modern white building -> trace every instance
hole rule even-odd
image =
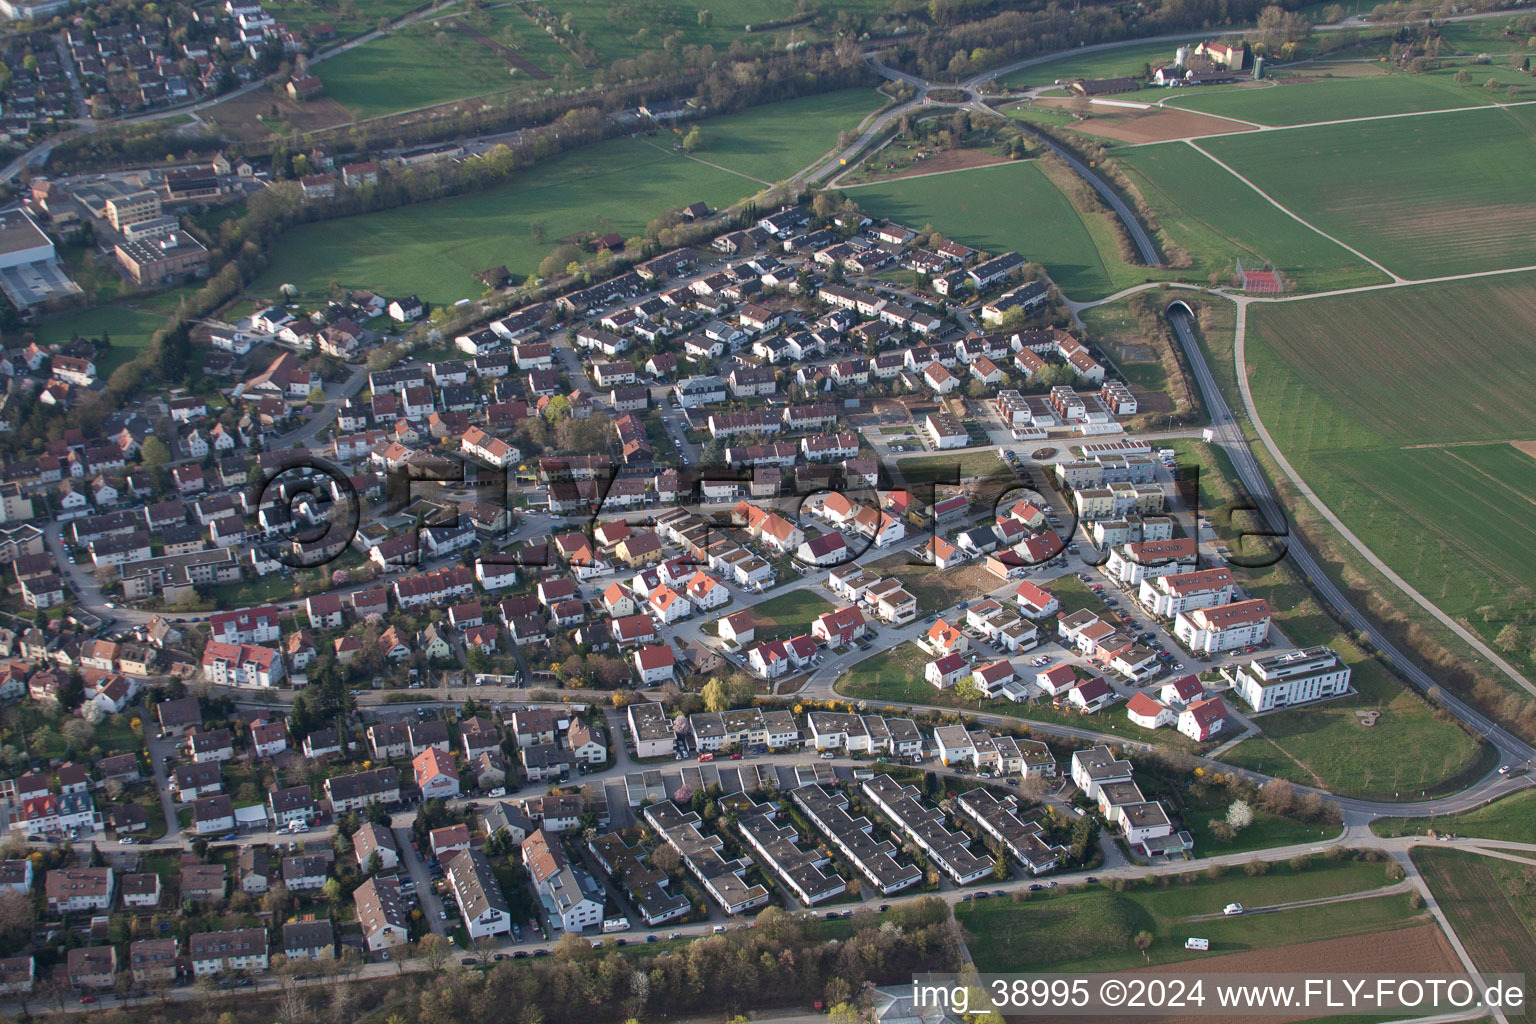
[[[1351,668],[1331,649],[1321,646],[1280,652],[1255,659],[1234,669],[1223,669],[1222,675],[1230,681],[1234,690],[1254,711],[1264,711],[1341,696],[1350,691]]]

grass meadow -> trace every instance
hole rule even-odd
[[[1536,264],[1536,179],[1529,171],[1536,159],[1536,145],[1529,117],[1499,108],[1209,138],[1200,144],[1293,212],[1404,276],[1423,278]]]
[[[1429,818],[1380,818],[1370,823],[1374,833],[1385,837],[1426,834],[1431,828],[1457,835],[1536,844],[1536,789],[1525,789],[1470,811]]]
[[[538,82],[522,71],[512,74],[507,60],[493,48],[454,27],[451,10],[443,18],[397,30],[315,65],[315,72],[325,83],[327,94],[361,119],[490,93],[513,90],[533,94],[554,83]],[[528,61],[551,76],[574,62],[569,55],[516,9],[511,7],[491,11],[492,22],[486,34],[495,42],[516,49]]]
[[[872,91],[852,90],[773,105],[702,123],[705,141],[693,160],[671,149],[670,135],[619,139],[586,147],[534,167],[515,180],[491,191],[414,205],[386,212],[302,226],[288,233],[274,253],[271,265],[250,291],[273,293],[281,283],[292,282],[308,297],[323,294],[332,280],[389,294],[415,294],[438,305],[482,293],[473,273],[503,263],[516,274],[529,276],[560,239],[590,231],[614,231],[630,238],[666,209],[700,200],[721,208],[759,190],[757,178],[784,177],[834,146],[839,129],[850,128],[882,101]],[[541,224],[548,233],[544,243],[535,242],[535,227]],[[796,121],[798,131],[766,131]],[[731,165],[758,170],[758,174],[726,168]]]
[[[929,225],[960,242],[995,252],[1016,251],[1029,260],[1042,262],[1053,280],[1067,295],[1079,300],[1098,298],[1145,279],[1147,273],[1122,261],[1109,235],[1096,238],[1086,223],[1090,218],[1106,218],[1107,214],[1081,215],[1034,161],[1024,161],[845,188],[846,193],[870,216],[886,217],[919,229]]]
[[[1216,879],[1201,876],[1190,882],[1172,881],[1167,888],[1138,885],[1120,894],[1098,885],[1031,895],[1022,906],[1005,899],[956,904],[956,920],[967,931],[967,942],[980,973],[999,973],[1039,969],[1111,971],[1215,956],[1306,941],[1322,933],[1333,937],[1381,931],[1418,920],[1405,894],[1235,918],[1190,921],[1194,917],[1217,913],[1230,901],[1256,907],[1372,890],[1387,884],[1383,864],[1347,861],[1316,861],[1299,873],[1283,863],[1273,865],[1268,874],[1252,877],[1235,872]],[[1148,930],[1154,939],[1146,960],[1131,942],[1136,932]],[[1210,939],[1210,952],[1186,951],[1183,941],[1192,934]]]
[[[1049,85],[1057,81],[1069,82],[1077,78],[1097,79],[1117,77],[1140,77],[1145,65],[1172,61],[1179,44],[1176,40],[1120,47],[1091,53],[1068,53],[1058,58],[1022,70],[999,79],[999,83],[1008,88]],[[1199,41],[1191,36],[1190,45]],[[1149,96],[1160,95],[1160,91]]]

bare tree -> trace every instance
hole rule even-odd
[[[309,1004],[303,992],[291,978],[285,982],[277,1004],[278,1017],[286,1024],[305,1024],[311,1017]]]
[[[417,956],[425,961],[430,971],[435,974],[440,972],[447,963],[450,953],[449,944],[444,937],[434,934],[429,934],[422,937],[417,944]]]

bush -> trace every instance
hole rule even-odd
[[[1260,859],[1255,858],[1245,864],[1244,870],[1247,875],[1251,877],[1260,877],[1266,875],[1269,871],[1269,863]]]

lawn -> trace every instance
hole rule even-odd
[[[1422,792],[1435,793],[1471,780],[1468,775],[1481,775],[1492,767],[1482,746],[1454,723],[1437,721],[1429,704],[1402,686],[1378,663],[1365,657],[1306,596],[1299,614],[1286,615],[1285,593],[1305,594],[1299,586],[1250,584],[1251,593],[1276,602],[1278,627],[1298,646],[1327,641],[1353,666],[1352,684],[1359,692],[1354,696],[1306,708],[1267,714],[1255,719],[1264,736],[1243,741],[1222,755],[1224,762],[1309,785],[1320,785],[1340,795],[1379,799],[1418,799]],[[1379,711],[1375,725],[1365,727],[1356,711]]]
[[[1419,847],[1412,852],[1413,862],[1419,867],[1449,922],[1466,947],[1478,972],[1536,975],[1536,895],[1531,884],[1531,868],[1527,865],[1485,857],[1465,851]]]
[[[751,606],[750,611],[755,625],[757,637],[760,641],[777,638],[784,639],[808,633],[813,621],[823,613],[833,610],[834,606],[809,589],[797,589]]]
[[[1097,240],[1085,223],[1086,217],[1107,218],[1109,214],[1080,215],[1066,196],[1053,184],[1035,160],[1017,162],[845,188],[846,192],[868,215],[893,219],[919,229],[930,225],[952,239],[993,252],[1016,251],[1029,260],[1043,264],[1054,282],[1074,300],[1096,299],[1146,278],[1146,270],[1125,264],[1108,235]]]
[[[1298,125],[1349,118],[1369,117],[1487,105],[1507,99],[1503,88],[1510,84],[1530,85],[1530,78],[1507,68],[1483,66],[1468,68],[1474,79],[1464,86],[1455,82],[1456,67],[1417,75],[1383,69],[1379,74],[1297,79],[1277,78],[1270,84],[1210,93],[1195,89],[1169,98],[1165,105],[1235,118],[1265,125]],[[1490,76],[1501,83],[1499,92],[1489,92],[1483,85]]]
[[[1511,112],[1493,109],[1217,137],[1200,143],[1291,211],[1403,275],[1425,277],[1536,264],[1536,180],[1528,173],[1536,154],[1530,121]]]
[[[990,446],[983,449],[939,455],[899,458],[896,465],[906,483],[912,486],[927,483],[954,485],[967,478],[980,477],[1001,478],[1010,477],[1014,474],[999,455],[996,448]]]
[[[63,314],[42,320],[26,328],[42,346],[65,343],[77,336],[89,339],[100,339],[104,333],[110,338],[111,350],[97,361],[98,375],[105,380],[120,365],[132,359],[149,341],[151,335],[164,325],[182,297],[191,293],[195,288],[187,287],[151,295],[125,297],[110,304]]]
[[[1185,275],[1199,281],[1216,274],[1223,283],[1232,280],[1239,258],[1250,270],[1272,265],[1284,275],[1293,290],[1310,291],[1384,283],[1388,278],[1343,248],[1264,201],[1240,181],[1182,141],[1117,150],[1114,157],[1134,183],[1158,220],[1166,251],[1184,250],[1192,262]]]
[[[306,297],[322,296],[332,280],[389,294],[416,294],[437,305],[480,295],[482,287],[472,276],[483,268],[506,264],[515,274],[530,275],[561,238],[594,231],[638,235],[648,222],[667,209],[700,200],[721,208],[760,189],[752,176],[699,162],[717,156],[769,171],[808,163],[835,143],[838,130],[850,127],[879,101],[873,92],[857,90],[786,102],[704,122],[705,143],[695,161],[671,150],[667,137],[614,140],[581,149],[537,166],[516,180],[491,191],[419,204],[386,212],[302,226],[289,232],[273,254],[272,264],[250,291],[271,294],[284,282],[294,283]],[[737,142],[759,135],[764,127],[799,113],[801,129],[768,143]],[[534,239],[540,229],[548,234],[542,244]]]
[[[1409,907],[1407,897],[1400,895],[1237,918],[1190,921],[1193,916],[1217,913],[1231,901],[1251,908],[1376,889],[1387,883],[1384,865],[1358,861],[1317,861],[1299,873],[1283,863],[1272,865],[1269,873],[1255,878],[1235,871],[1215,880],[1202,876],[1189,883],[1173,880],[1167,889],[1141,885],[1119,894],[1099,885],[1029,897],[1022,908],[1007,899],[957,904],[956,914],[980,972],[993,973],[1043,969],[1112,971],[1146,964],[1130,940],[1143,929],[1155,937],[1148,954],[1153,965],[1302,942],[1323,933],[1333,937],[1382,931],[1415,921],[1419,915]],[[1210,939],[1209,953],[1185,950],[1183,941],[1193,934]]]
[[[1432,829],[1457,835],[1536,844],[1536,789],[1526,789],[1466,812],[1429,818],[1379,818],[1371,823],[1373,832],[1380,836],[1421,835]]]
[[[1323,500],[1363,541],[1441,608],[1492,642],[1508,624],[1529,633],[1533,610],[1529,588],[1536,575],[1536,458],[1505,441],[1536,436],[1536,368],[1528,357],[1531,326],[1536,320],[1530,274],[1261,307],[1251,311],[1247,353],[1257,410],[1282,451]],[[1532,665],[1528,643],[1518,643],[1507,653],[1518,664]],[[1425,495],[1444,495],[1448,500],[1425,502]],[[1485,370],[1499,366],[1496,383]]]

